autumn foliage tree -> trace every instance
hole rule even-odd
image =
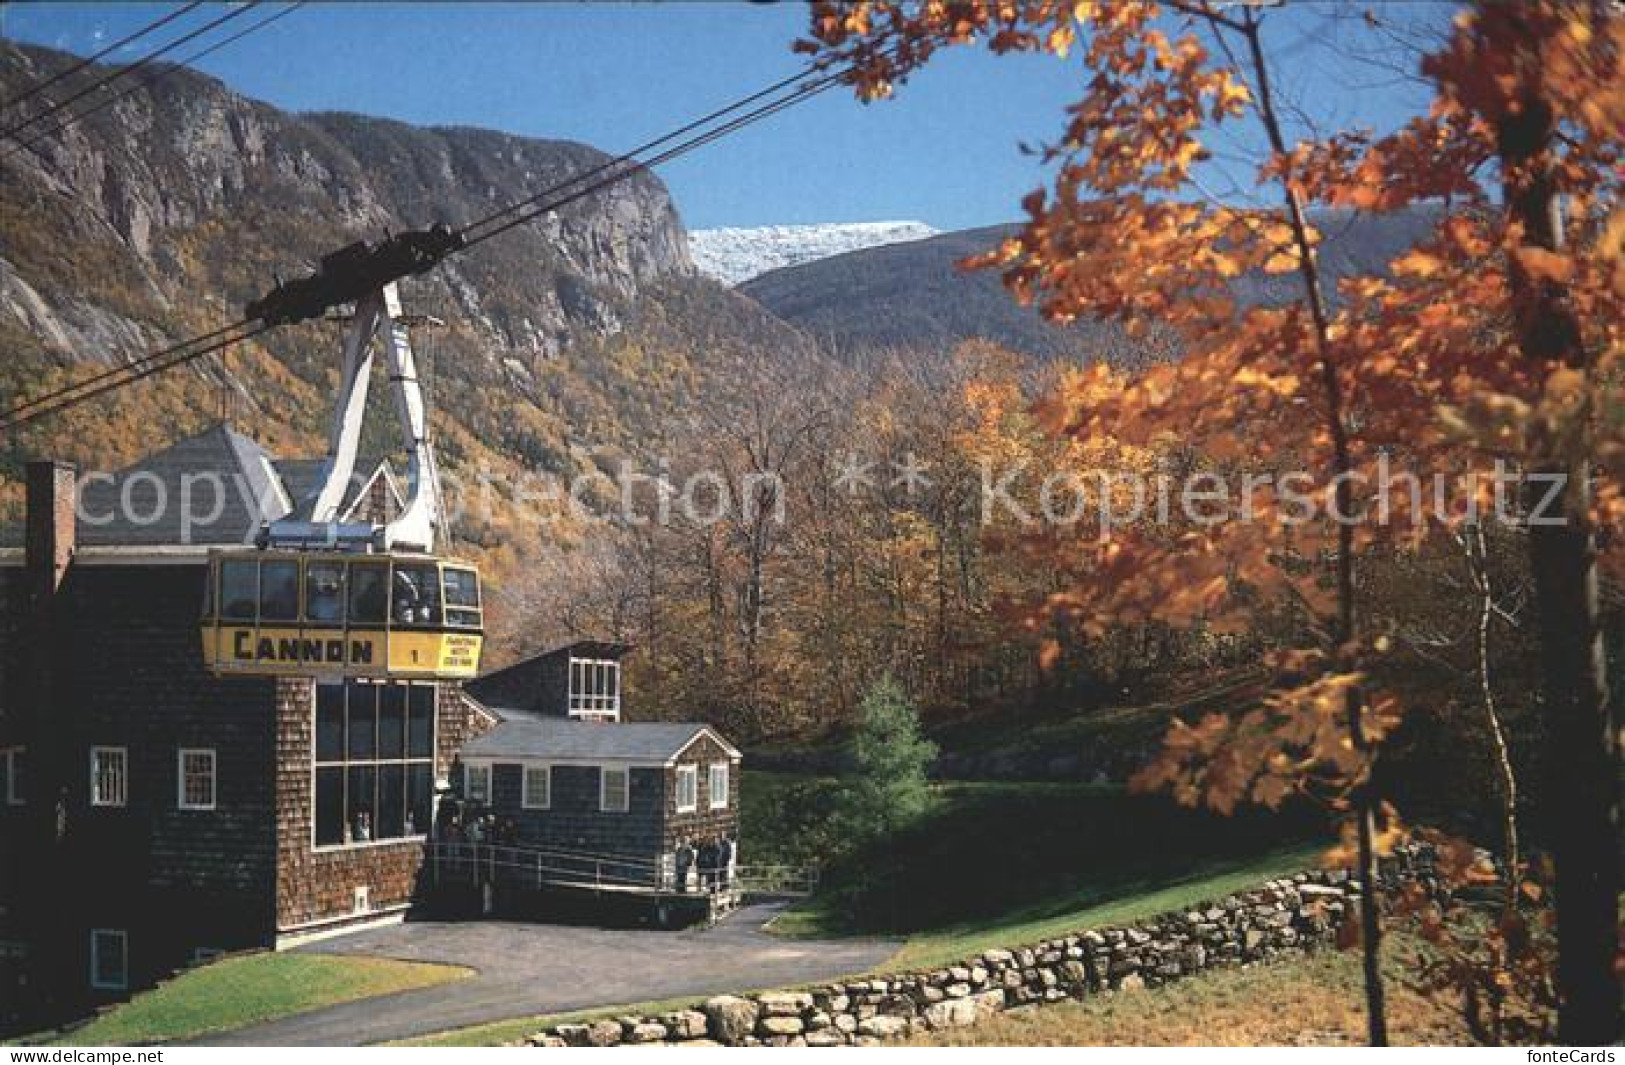
[[[1620,518],[1618,407],[1612,388],[1621,345],[1625,219],[1616,206],[1625,93],[1625,22],[1601,0],[1489,0],[1470,6],[1420,71],[1436,89],[1431,108],[1388,137],[1344,129],[1289,144],[1273,72],[1265,5],[1187,0],[889,2],[815,4],[804,50],[854,65],[852,80],[864,99],[882,98],[945,46],[984,44],[995,52],[1081,53],[1088,74],[1047,156],[1054,184],[1027,197],[1024,230],[972,265],[1001,269],[1012,293],[1060,321],[1087,316],[1178,330],[1184,357],[1133,376],[1099,368],[1072,376],[1041,409],[1055,434],[1165,456],[1180,442],[1231,471],[1255,474],[1248,521],[1143,523],[1105,537],[1045,538],[1065,553],[1073,586],[1046,598],[1041,612],[1101,631],[1128,621],[1244,627],[1267,604],[1290,603],[1302,618],[1304,640],[1275,654],[1276,688],[1253,712],[1176,726],[1142,781],[1221,808],[1312,791],[1345,811],[1363,879],[1372,884],[1375,853],[1399,833],[1371,790],[1375,758],[1403,712],[1403,699],[1377,682],[1392,640],[1361,617],[1359,561],[1414,547],[1434,531],[1477,519],[1510,468],[1532,486],[1523,508],[1545,666],[1541,693],[1554,778],[1549,801],[1560,948],[1561,1038],[1603,1044],[1616,1035],[1617,767],[1597,599],[1597,530]],[[1437,218],[1432,238],[1394,262],[1388,276],[1345,279],[1334,301],[1318,265],[1315,206],[1389,212],[1421,205]],[[1197,195],[1212,136],[1246,121],[1264,143],[1256,178],[1279,205],[1273,209],[1217,203]],[[1443,488],[1456,506],[1424,514],[1419,496],[1371,497],[1396,460]],[[1363,892],[1370,1040],[1385,1042],[1374,890]],[[1235,278],[1262,272],[1296,277],[1295,299],[1243,307],[1232,297]],[[1321,507],[1306,517],[1279,475],[1313,470]],[[1533,485],[1559,484],[1553,512]]]

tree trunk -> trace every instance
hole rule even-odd
[[[1589,456],[1539,456],[1533,472],[1564,478],[1556,506],[1546,508],[1560,523],[1531,522],[1529,541],[1542,651],[1549,788],[1546,804],[1549,843],[1555,865],[1559,952],[1560,1042],[1572,1045],[1605,1045],[1619,1034],[1616,976],[1619,819],[1617,746],[1608,694],[1605,653],[1599,617],[1596,547],[1590,517]],[[1527,89],[1519,112],[1501,116],[1496,131],[1510,219],[1522,225],[1525,244],[1560,253],[1564,245],[1559,191],[1552,172],[1553,114],[1535,89]],[[1519,350],[1544,371],[1591,368],[1577,319],[1560,283],[1528,277],[1514,256],[1510,271]],[[1529,493],[1533,511],[1550,485],[1534,482]]]

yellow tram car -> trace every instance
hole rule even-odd
[[[215,674],[418,679],[466,679],[477,674],[483,638],[483,611],[478,573],[471,564],[422,555],[247,550],[210,552],[208,589],[200,628],[205,665]]]

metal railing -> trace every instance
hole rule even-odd
[[[790,898],[806,898],[816,891],[819,881],[819,870],[815,867],[801,867],[778,865],[745,865],[737,868],[734,886],[744,895]]]
[[[687,870],[687,882],[679,885],[672,857],[651,858],[624,854],[600,854],[561,848],[543,848],[498,844],[430,840],[425,846],[435,881],[463,879],[505,882],[539,888],[550,886],[588,887],[601,890],[707,894],[726,892],[775,897],[807,897],[818,887],[818,869],[776,865],[744,865],[706,875],[693,866]]]

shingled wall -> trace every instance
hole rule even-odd
[[[313,713],[314,685],[305,678],[278,680],[276,721],[277,867],[276,924],[282,934],[322,923],[367,918],[410,904],[424,860],[423,842],[414,839],[315,849],[312,831]],[[458,751],[467,739],[490,726],[492,720],[452,682],[438,686],[436,736],[436,778],[447,778]],[[355,905],[355,887],[367,887],[369,908],[358,912]]]

